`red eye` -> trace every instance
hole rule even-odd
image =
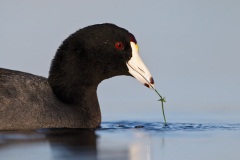
[[[119,50],[123,50],[124,48],[124,44],[121,42],[116,42],[115,44],[115,48]]]

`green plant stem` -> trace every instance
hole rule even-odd
[[[164,110],[164,102],[166,102],[165,97],[162,97],[158,91],[150,84],[152,83],[149,83],[150,85],[158,95],[160,98],[158,101],[161,101],[162,109],[162,111],[164,119],[164,125],[167,126],[167,124]]]
[[[161,96],[157,90],[155,88],[154,91],[158,94],[160,98],[159,101],[161,101],[162,109],[162,111],[164,119],[164,125],[167,126],[167,124],[164,110],[164,102],[166,102],[165,98]]]
[[[135,70],[137,72],[144,78],[149,85],[150,87],[151,85],[152,90],[153,88],[155,92],[159,95],[160,99],[157,101],[161,101],[162,109],[162,111],[164,119],[164,125],[167,126],[167,124],[164,110],[164,102],[166,102],[165,97],[162,97],[159,92],[154,88],[156,87],[153,87],[153,86],[142,74]]]

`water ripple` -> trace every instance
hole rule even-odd
[[[149,122],[131,121],[120,121],[116,122],[103,122],[100,129],[98,130],[110,130],[129,129],[140,129],[148,131],[192,131],[219,130],[240,130],[240,124],[208,124],[188,123],[168,123],[167,127],[166,125],[165,127],[164,123],[158,122]]]

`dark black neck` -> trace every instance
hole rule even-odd
[[[81,104],[86,98],[86,96],[90,96],[91,98],[91,94],[96,94],[96,88],[100,82],[97,77],[90,61],[87,56],[82,53],[84,49],[78,40],[73,35],[66,39],[63,43],[58,50],[52,62],[50,70],[48,79],[49,83],[52,88],[55,95],[62,101],[69,104]],[[91,93],[90,95],[86,95],[88,92]],[[98,97],[93,97],[96,98]]]
[[[63,70],[58,68],[60,66],[56,65],[52,65],[50,72],[49,78],[48,79],[50,86],[51,86],[54,93],[57,97],[59,99],[63,102],[69,104],[82,104],[83,101],[86,101],[86,99],[90,99],[90,100],[94,98],[97,99],[96,92],[96,88],[97,90],[98,83],[92,80],[91,81],[92,77],[89,75],[84,75],[84,70],[80,72],[81,69],[75,69],[77,68],[68,69],[68,72],[64,72],[60,70]],[[71,66],[71,65],[67,67],[70,68],[75,66]],[[59,70],[61,71],[56,71]]]
[[[53,59],[49,74],[48,80],[53,92],[60,101],[70,107],[74,108],[77,115],[79,111],[79,115],[81,118],[86,120],[86,123],[88,120],[90,125],[94,127],[100,124],[101,120],[101,113],[96,91],[97,87],[100,82],[94,76],[94,70],[86,70],[89,68],[94,68],[92,67],[85,66],[81,62],[71,59],[66,55],[73,54],[69,57],[75,58],[75,53],[68,51],[62,50],[58,50],[58,51],[54,59]]]

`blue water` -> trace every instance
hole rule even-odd
[[[240,123],[238,124],[207,124],[187,123],[167,123],[167,125],[163,124],[165,123],[157,122],[149,122],[131,121],[121,121],[117,122],[103,122],[101,126],[100,130],[108,130],[117,131],[120,129],[132,129],[136,128],[146,132],[150,132],[155,133],[153,132],[170,131],[207,131],[226,130],[240,130]]]
[[[89,160],[93,159],[104,160],[129,160],[143,160],[174,159],[183,160],[190,159],[200,160],[205,159],[216,159],[220,160],[231,159],[231,160],[240,158],[239,148],[240,144],[240,124],[219,124],[213,123],[209,124],[187,123],[170,123],[166,126],[160,122],[128,121],[116,121],[112,122],[103,122],[100,128],[93,130],[71,129],[42,129],[34,131],[0,131],[0,157],[4,160],[17,160],[21,159],[28,160],[32,159],[39,160],[71,160],[80,159]]]

